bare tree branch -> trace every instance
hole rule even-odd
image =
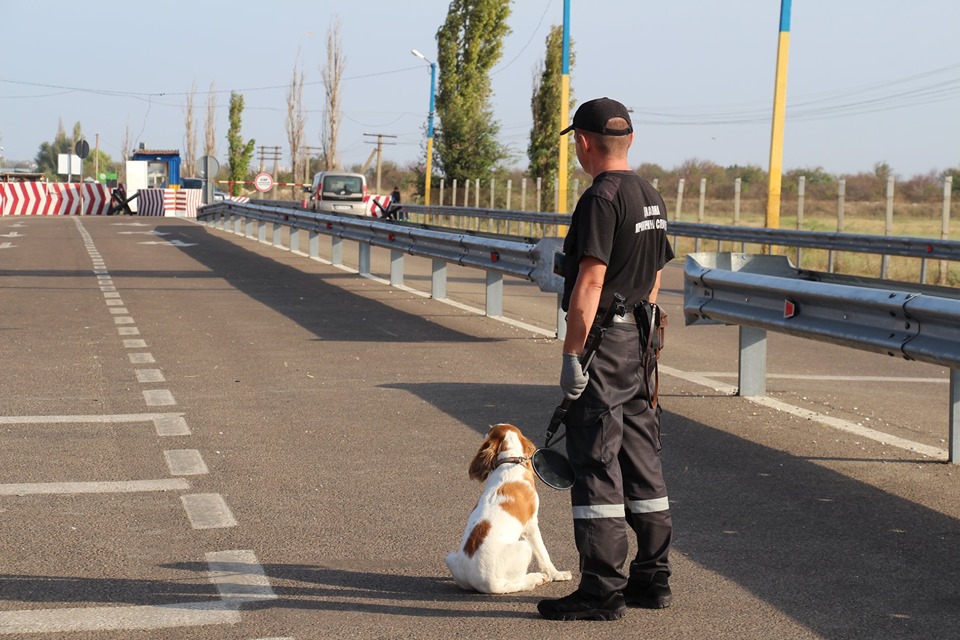
[[[197,136],[194,119],[194,106],[197,87],[195,78],[186,97],[185,114],[185,154],[184,163],[182,167],[181,174],[186,177],[192,177],[196,161]]]
[[[293,174],[293,180],[295,184],[302,175],[305,181],[304,159],[301,149],[304,141],[305,121],[302,100],[304,76],[301,66],[299,49],[293,70],[292,79],[287,95],[287,132],[291,155]]]
[[[321,68],[322,78],[326,96],[325,126],[321,130],[322,162],[326,170],[333,170],[341,168],[337,156],[337,148],[340,119],[341,84],[345,67],[346,57],[343,50],[340,32],[341,23],[339,17],[333,17],[327,33],[327,62],[326,67]]]
[[[216,157],[216,137],[215,128],[216,106],[216,100],[215,83],[211,81],[207,102],[207,112],[205,132],[204,151],[205,156]]]

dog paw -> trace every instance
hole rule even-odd
[[[550,576],[550,581],[568,581],[572,580],[572,573],[568,571],[557,571]]]

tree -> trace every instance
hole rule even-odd
[[[248,177],[250,163],[255,149],[255,139],[244,142],[241,135],[241,118],[244,105],[243,95],[232,91],[230,96],[229,113],[229,126],[227,135],[228,149],[229,180],[235,183],[244,181]],[[239,184],[233,184],[231,195],[239,195]]]
[[[435,135],[436,162],[449,179],[484,179],[490,176],[500,162],[508,157],[508,151],[498,142],[499,124],[494,120],[490,98],[492,94],[489,72],[502,56],[503,38],[511,32],[506,22],[510,12],[510,0],[454,0],[450,3],[446,20],[437,32],[438,56],[440,79],[436,99],[436,108],[441,124]]]
[[[56,135],[52,142],[42,142],[34,159],[37,166],[36,172],[44,173],[47,180],[58,181],[58,172],[59,154],[65,154],[75,155],[75,141],[82,138],[82,129],[79,121],[74,125],[72,138],[67,135],[64,129],[62,120],[58,120],[58,127]]]
[[[216,157],[216,139],[215,126],[216,104],[216,98],[215,83],[211,82],[208,93],[204,149],[204,156]]]
[[[194,105],[196,93],[196,80],[194,80],[186,97],[185,114],[185,156],[181,173],[184,177],[188,177],[192,176],[196,162],[196,154],[197,142],[195,125],[194,120]]]
[[[546,38],[546,48],[545,59],[541,60],[534,74],[531,108],[533,121],[527,153],[529,161],[529,173],[534,178],[542,178],[545,184],[555,184],[559,174],[559,146],[562,141],[568,145],[568,175],[573,175],[576,165],[576,158],[572,136],[568,136],[561,140],[559,133],[562,129],[560,122],[562,83],[562,47],[563,27],[555,24]],[[551,211],[555,190],[549,189],[545,205]],[[574,63],[573,44],[570,42],[570,68]],[[568,107],[572,112],[575,102],[571,90]]]
[[[321,68],[326,101],[325,123],[321,130],[321,161],[325,170],[335,170],[340,168],[337,152],[338,137],[340,121],[341,84],[346,62],[346,57],[343,50],[340,34],[340,28],[341,24],[339,18],[335,16],[331,21],[327,34],[327,62],[326,67]]]
[[[302,99],[304,80],[304,74],[300,66],[300,55],[299,50],[293,70],[292,80],[287,95],[287,132],[292,162],[292,182],[296,183],[302,175],[305,183],[306,177],[303,172],[304,160],[301,150],[303,143],[305,127],[305,118]]]

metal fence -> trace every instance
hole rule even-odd
[[[732,253],[702,253],[687,255],[685,268],[684,315],[687,324],[720,323],[740,326],[739,395],[761,396],[766,394],[766,332],[771,331],[951,368],[949,460],[953,463],[960,459],[960,290],[955,289],[831,275],[795,269],[783,256],[750,256]]]

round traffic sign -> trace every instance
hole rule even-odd
[[[273,188],[273,177],[269,174],[264,172],[258,174],[255,178],[254,185],[257,190],[261,192],[266,192]]]
[[[90,148],[88,142],[85,140],[81,140],[76,143],[75,148],[76,155],[80,157],[81,159],[85,159],[89,154]]]
[[[220,165],[216,158],[212,156],[202,156],[196,160],[196,167],[199,177],[204,178],[215,178],[219,171]]]

